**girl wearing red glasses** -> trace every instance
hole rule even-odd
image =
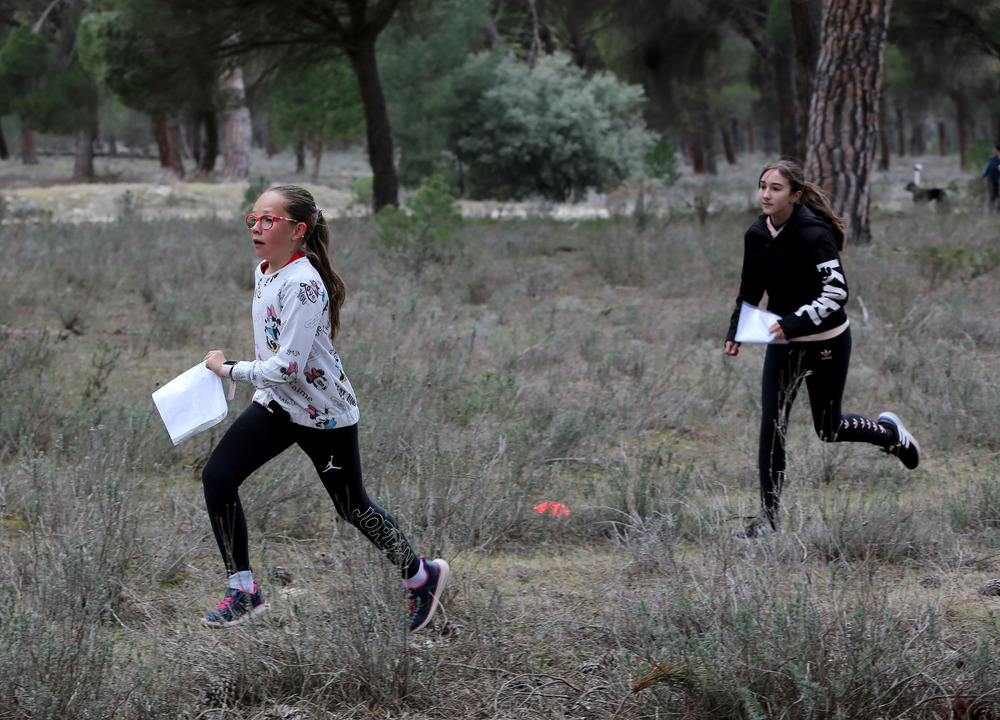
[[[252,307],[256,361],[229,361],[219,349],[206,354],[205,365],[219,376],[255,387],[253,402],[232,424],[213,452],[201,475],[209,517],[229,578],[229,587],[219,607],[202,618],[203,625],[215,628],[236,626],[269,609],[254,579],[250,564],[247,526],[238,491],[246,477],[295,443],[310,457],[339,515],[354,525],[400,569],[410,606],[410,632],[424,628],[435,612],[448,579],[449,565],[442,559],[427,561],[416,555],[392,515],[372,501],[363,485],[358,440],[359,411],[354,392],[332,343],[340,328],[340,311],[346,295],[344,283],[329,261],[329,228],[311,193],[291,184],[272,188],[260,195],[246,221],[256,253],[261,260],[255,271],[255,291]]]

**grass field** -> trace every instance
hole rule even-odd
[[[758,505],[755,460],[761,349],[726,358],[721,349],[739,277],[743,232],[756,214],[754,186],[762,157],[707,179],[684,176],[642,224],[627,214],[556,221],[535,205],[516,220],[469,219],[460,231],[464,256],[413,276],[384,263],[370,245],[375,225],[352,204],[349,175],[333,164],[317,191],[332,208],[355,208],[335,221],[332,257],[350,290],[338,346],[360,401],[362,451],[370,493],[394,512],[420,554],[448,558],[454,574],[443,611],[427,631],[409,638],[399,627],[404,608],[395,572],[333,509],[303,454],[288,452],[244,485],[256,574],[275,609],[258,623],[228,632],[202,630],[197,620],[220,599],[225,580],[203,505],[199,471],[227,423],[172,447],[149,393],[217,347],[244,359],[253,354],[249,314],[253,253],[241,224],[246,185],[159,183],[152,165],[105,169],[123,184],[76,187],[55,183],[60,169],[0,165],[6,215],[0,226],[0,618],[0,718],[790,718],[933,718],[951,697],[998,702],[997,598],[976,593],[981,583],[1000,576],[997,524],[1000,519],[998,233],[972,178],[957,171],[955,158],[922,158],[925,183],[949,188],[948,206],[914,206],[905,190],[914,158],[873,179],[872,243],[844,252],[855,346],[844,410],[898,413],[921,441],[925,459],[914,473],[870,447],[825,445],[813,436],[803,396],[792,418],[783,535],[750,543],[730,537]],[[569,517],[541,516],[531,508],[548,499],[568,505]],[[274,159],[265,174],[271,182],[296,179]],[[230,421],[250,399],[244,389],[230,407]]]

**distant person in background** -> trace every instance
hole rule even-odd
[[[995,212],[1000,210],[1000,145],[995,145],[992,154],[987,163],[981,176],[987,180],[988,185],[989,203],[991,211]]]
[[[245,223],[260,263],[256,268],[252,314],[256,360],[228,361],[221,350],[211,350],[205,357],[205,365],[219,376],[256,387],[252,403],[232,424],[211,454],[202,475],[207,510],[229,579],[229,587],[219,607],[202,618],[202,625],[214,628],[233,627],[269,610],[250,566],[247,525],[238,491],[247,476],[294,444],[309,456],[338,513],[380,549],[401,572],[405,597],[409,600],[409,631],[421,630],[434,614],[449,577],[449,564],[440,558],[429,562],[416,555],[392,515],[370,500],[363,483],[358,438],[359,411],[353,390],[332,343],[338,332],[346,288],[329,259],[329,227],[311,194],[302,188],[290,185],[271,188],[259,197]]]
[[[766,291],[768,298],[767,310],[781,317],[768,330],[779,340],[788,340],[789,344],[768,344],[763,364],[758,462],[761,506],[760,514],[736,536],[743,538],[761,537],[779,530],[779,507],[786,466],[785,442],[790,411],[803,378],[807,387],[815,431],[824,442],[860,442],[872,444],[899,458],[907,469],[918,467],[921,447],[894,413],[884,411],[876,421],[854,413],[842,413],[841,405],[849,366],[852,342],[849,322],[844,307],[848,298],[848,287],[839,255],[845,244],[845,226],[819,187],[804,180],[802,169],[793,161],[781,160],[765,167],[759,178],[758,191],[763,213],[745,234],[741,283],[724,348],[726,355],[737,356],[740,345],[735,338],[742,303],[757,306]]]

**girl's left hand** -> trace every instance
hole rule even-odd
[[[781,326],[778,322],[773,323],[768,329],[769,333],[774,334],[774,339],[778,340],[782,340],[786,339],[783,328]]]
[[[204,359],[206,367],[221,378],[230,378],[229,369],[224,366],[226,359],[224,354],[219,350],[213,350],[208,353]]]

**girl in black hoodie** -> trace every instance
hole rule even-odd
[[[819,187],[804,180],[802,169],[793,161],[781,160],[765,167],[759,179],[758,190],[763,213],[746,233],[740,288],[725,345],[726,355],[737,356],[740,344],[734,338],[743,301],[756,306],[767,292],[769,311],[781,316],[769,329],[776,340],[787,340],[790,344],[768,344],[762,374],[762,411],[758,456],[762,512],[737,535],[744,538],[759,537],[778,530],[778,509],[786,465],[785,442],[788,417],[800,384],[805,379],[816,433],[825,442],[868,442],[899,458],[909,470],[919,465],[920,446],[894,413],[884,411],[876,421],[854,413],[842,413],[841,405],[851,353],[851,333],[845,309],[849,291],[839,255],[845,244],[844,224]]]

